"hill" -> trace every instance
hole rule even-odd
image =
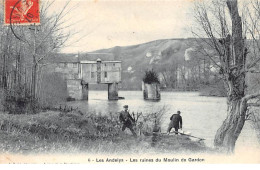
[[[90,52],[77,54],[58,54],[59,59],[68,61],[89,60],[96,60],[99,58],[103,60],[118,60],[122,61],[122,82],[120,85],[120,90],[141,90],[142,78],[144,75],[146,70],[151,69],[155,70],[159,74],[159,78],[161,82],[161,89],[178,90],[197,90],[204,85],[208,86],[208,85],[219,81],[214,74],[216,73],[216,69],[212,69],[212,63],[206,55],[199,52],[202,47],[207,48],[207,52],[214,53],[214,51],[210,50],[202,39],[188,38],[190,39],[166,39],[158,40],[136,45],[128,46],[118,46],[107,49],[102,49]],[[90,89],[94,89],[99,90],[108,88],[104,85],[96,86],[90,85]],[[212,91],[216,91],[215,86]]]
[[[116,60],[122,60],[122,89],[133,90],[137,90],[141,89],[141,83],[145,70],[152,68],[159,72],[166,67],[171,67],[177,61],[183,61],[186,55],[187,57],[187,52],[195,43],[195,39],[164,39],[162,40],[158,40],[141,44],[130,46],[117,46],[112,48],[93,51],[96,53],[110,53],[114,54]]]

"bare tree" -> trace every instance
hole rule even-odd
[[[74,24],[69,22],[66,17],[76,6],[69,6],[70,1],[67,1],[63,7],[56,11],[56,13],[50,13],[49,9],[54,3],[54,1],[45,1],[41,3],[40,15],[41,19],[41,25],[32,24],[25,26],[16,25],[15,23],[10,24],[9,26],[1,27],[1,46],[1,56],[5,62],[1,63],[1,77],[2,83],[1,81],[2,86],[5,90],[8,97],[11,102],[17,103],[17,99],[21,97],[16,93],[21,91],[13,87],[16,87],[22,90],[24,94],[23,98],[30,98],[32,112],[35,113],[35,105],[38,101],[39,98],[40,80],[42,72],[41,69],[45,65],[44,60],[58,52],[60,48],[64,47],[70,37],[76,34],[76,32],[71,32],[70,27]]]
[[[202,2],[197,4],[195,10],[196,14],[195,17],[201,32],[195,32],[195,35],[206,38],[201,40],[209,47],[215,50],[216,55],[207,54],[208,56],[218,68],[226,87],[227,93],[228,114],[222,125],[218,130],[215,137],[214,143],[217,148],[222,148],[231,154],[234,150],[235,144],[242,130],[247,117],[247,111],[250,105],[251,100],[260,97],[260,93],[250,94],[246,94],[246,75],[250,70],[260,59],[256,53],[257,59],[253,60],[249,64],[249,50],[253,49],[249,47],[249,42],[245,39],[248,29],[246,22],[248,18],[242,13],[241,15],[239,5],[242,5],[242,11],[246,4],[238,4],[237,0],[222,0],[220,1],[212,1],[211,6]],[[253,50],[260,47],[256,43],[260,41],[255,38],[254,41],[255,46]],[[256,33],[252,32],[252,36]],[[199,34],[203,32],[203,35]],[[255,27],[255,29],[259,29]]]

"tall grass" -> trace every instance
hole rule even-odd
[[[133,137],[131,133],[128,129],[124,132],[121,131],[121,124],[119,123],[118,114],[114,113],[108,114],[104,116],[93,113],[83,114],[77,111],[67,112],[48,111],[33,115],[13,115],[2,113],[0,111],[0,152],[4,153],[8,152],[21,153],[36,153],[63,152],[76,153],[80,152],[98,154],[106,153],[107,154],[134,154],[175,152],[178,151],[204,151],[205,147],[203,144],[191,141],[190,139],[184,136],[158,136],[158,143],[155,147],[151,145],[152,140],[152,136],[143,134],[148,134],[153,131],[154,122],[159,122],[163,114],[163,108],[161,112],[157,112],[140,116],[136,123],[146,125],[147,129],[142,128],[142,134],[139,134],[137,138]]]

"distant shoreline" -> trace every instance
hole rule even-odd
[[[166,92],[181,93],[199,93],[199,96],[212,97],[218,97],[225,98],[226,96],[217,95],[213,95],[202,92],[198,90],[190,90],[192,91],[186,90],[187,91],[183,90],[172,89],[168,89],[166,90],[161,90],[161,92]],[[142,92],[142,90],[130,90],[122,89],[124,90],[119,89],[119,93],[121,91],[126,91],[124,92],[129,91],[138,91]],[[99,90],[95,89],[91,90],[88,91],[92,91],[104,91],[104,92],[108,90],[103,89]],[[125,96],[120,96],[123,97]]]

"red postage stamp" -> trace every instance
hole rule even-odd
[[[40,24],[40,20],[39,3],[40,0],[4,0],[5,2],[5,14],[4,23],[7,24],[25,25],[34,24]]]

